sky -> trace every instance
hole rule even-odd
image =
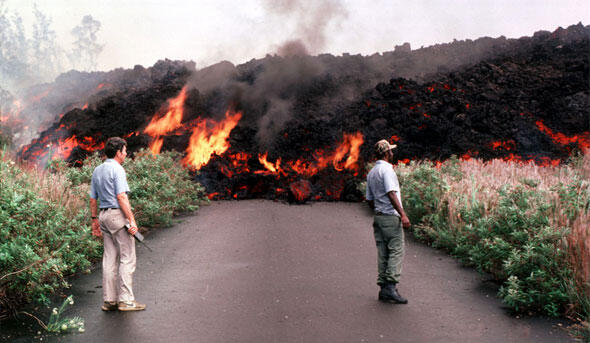
[[[286,41],[301,40],[311,54],[328,53],[339,55],[343,53],[369,55],[393,50],[395,46],[409,41],[413,49],[458,40],[505,36],[511,38],[530,36],[537,30],[554,30],[560,26],[565,27],[581,22],[585,25],[590,25],[590,1],[584,0],[430,0],[340,0],[243,0],[239,1],[215,0],[5,0],[5,8],[22,16],[27,34],[31,31],[33,6],[35,5],[52,20],[52,25],[62,46],[68,50],[73,40],[70,31],[88,14],[102,24],[97,40],[105,46],[98,60],[98,70],[105,71],[120,67],[130,68],[138,64],[148,67],[163,58],[195,61],[198,69],[223,60],[237,64],[276,53]]]

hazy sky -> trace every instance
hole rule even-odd
[[[62,46],[69,49],[73,40],[70,30],[81,22],[82,16],[90,14],[103,25],[98,40],[105,45],[99,60],[99,70],[107,70],[119,67],[130,68],[137,64],[148,66],[163,58],[193,60],[199,68],[225,59],[237,64],[275,52],[284,41],[296,39],[304,40],[312,54],[327,53],[339,55],[345,52],[364,55],[393,50],[394,46],[410,41],[413,49],[438,43],[450,42],[454,39],[475,39],[483,36],[516,38],[530,35],[539,30],[553,30],[560,26],[564,27],[581,22],[585,25],[590,24],[590,0],[434,0],[430,1],[410,0],[340,0],[323,1],[285,0],[198,0],[6,0],[5,4],[8,10],[17,12],[23,17],[28,35],[31,30],[31,15],[34,4],[51,19]]]

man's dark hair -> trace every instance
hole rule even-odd
[[[104,151],[107,158],[114,158],[116,155],[117,151],[118,151],[122,150],[124,146],[128,146],[125,140],[119,137],[112,137],[107,140],[107,141],[105,145]]]

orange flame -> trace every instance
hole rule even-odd
[[[99,150],[104,148],[104,142],[98,143],[91,137],[84,137],[80,139],[74,135],[64,139],[58,139],[58,145],[57,150],[54,155],[63,159],[68,159],[70,156],[72,151],[75,147],[79,146],[87,151],[94,151]]]
[[[168,100],[168,105],[166,114],[160,118],[157,118],[157,115],[153,117],[151,121],[146,128],[144,132],[152,136],[161,136],[178,128],[181,126],[181,122],[183,115],[184,102],[186,98],[186,85],[177,97]]]
[[[157,137],[150,143],[149,148],[151,150],[152,154],[157,155],[159,154],[163,145],[163,138],[159,137]]]
[[[60,139],[59,142],[55,155],[60,157],[64,159],[67,159],[71,155],[72,149],[78,146],[77,140],[75,135],[73,136],[68,138],[64,140]]]
[[[364,141],[362,134],[359,131],[354,134],[344,134],[344,140],[342,144],[338,146],[332,158],[332,163],[335,169],[340,171],[344,169],[354,169],[358,170],[357,162],[360,154],[360,147]],[[348,157],[342,167],[338,166],[338,162],[342,160],[346,155],[348,152]]]
[[[298,160],[294,162],[291,161],[287,162],[290,168],[298,174],[310,177],[316,174],[319,170],[314,164],[300,160]]]
[[[186,92],[187,88],[185,85],[177,97],[168,100],[168,104],[165,116],[159,117],[157,113],[152,119],[144,131],[146,133],[154,138],[149,147],[153,154],[159,154],[163,141],[159,137],[168,133],[182,126],[181,123],[183,117],[184,103],[186,99]]]
[[[275,173],[281,170],[280,169],[281,158],[278,158],[274,165],[273,164],[267,161],[268,152],[267,151],[264,155],[259,154],[258,158],[261,164],[272,173]]]
[[[183,163],[199,170],[203,165],[207,164],[213,154],[222,155],[229,147],[228,139],[230,133],[237,125],[242,116],[240,112],[232,114],[227,110],[224,120],[218,123],[213,121],[201,120],[194,129],[189,141],[189,145],[187,149],[187,156],[183,159]]]
[[[356,176],[358,173],[358,166],[357,162],[360,154],[360,147],[364,141],[362,134],[363,133],[357,132],[353,134],[344,133],[343,141],[338,145],[333,153],[326,156],[323,150],[317,150],[314,154],[315,162],[307,162],[300,160],[292,161],[288,161],[287,164],[292,170],[301,175],[309,177],[314,175],[331,164],[336,170],[341,171],[345,169],[354,170]],[[341,161],[346,157],[347,154],[348,156],[345,161]]]

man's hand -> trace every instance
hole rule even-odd
[[[401,219],[403,227],[407,229],[410,228],[411,224],[411,223],[408,217],[404,214],[405,215],[402,215]]]
[[[97,237],[102,237],[102,231],[101,233],[99,222],[96,218],[92,220],[92,235],[93,235]]]
[[[134,224],[132,224],[127,230],[129,234],[134,235],[138,232],[138,229],[136,225]]]

